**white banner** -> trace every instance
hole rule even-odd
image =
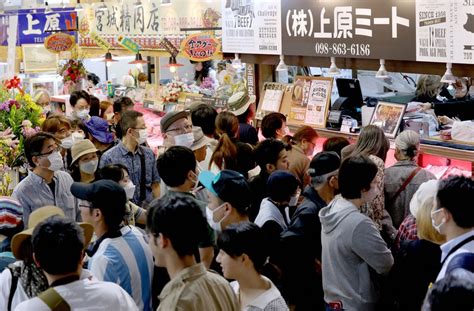
[[[222,0],[222,10],[223,18],[222,25],[223,31],[222,36],[223,48],[223,52],[231,53],[262,54],[272,54],[277,55],[281,54],[281,0]]]
[[[7,73],[7,77],[10,78],[15,74],[16,56],[16,47],[18,27],[18,16],[16,15],[11,15],[9,18],[9,24],[7,32],[8,38],[7,40],[8,44],[8,51],[7,58],[8,62]]]

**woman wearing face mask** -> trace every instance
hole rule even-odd
[[[310,161],[309,157],[312,157],[316,146],[318,136],[316,131],[311,126],[304,126],[299,128],[293,137],[288,135],[283,138],[284,143],[291,145],[291,149],[287,152],[289,165],[289,171],[297,177],[300,183],[302,190],[310,181],[309,177],[306,173],[309,168]]]
[[[52,113],[50,104],[51,100],[51,99],[50,95],[48,91],[44,89],[39,89],[37,90],[36,90],[32,97],[34,102],[38,105],[42,107],[43,111],[43,114],[47,117],[51,113]]]
[[[216,119],[216,132],[220,137],[217,145],[211,158],[209,169],[215,173],[216,173],[224,169],[234,170],[240,173],[246,178],[248,178],[248,171],[255,168],[255,161],[252,147],[248,144],[238,141],[239,122],[238,118],[230,112],[221,112]]]
[[[321,240],[323,269],[322,275],[325,304],[336,306],[340,309],[353,310],[378,310],[377,305],[379,298],[378,292],[374,289],[376,285],[373,281],[376,274],[385,274],[389,272],[393,264],[393,258],[391,253],[371,219],[360,212],[363,206],[374,199],[379,192],[376,181],[376,177],[378,169],[374,162],[366,156],[356,155],[344,161],[339,170],[338,176],[340,195],[335,197],[328,206],[320,210],[319,215],[322,226]]]
[[[90,140],[85,139],[79,141],[74,144],[71,150],[72,158],[72,163],[70,169],[72,178],[76,182],[92,183],[96,178],[96,171],[98,166],[99,160],[97,153],[98,151]]]
[[[98,175],[98,179],[105,179],[112,180],[120,184],[124,189],[126,193],[128,200],[126,208],[126,216],[124,221],[126,225],[134,225],[138,224],[145,225],[146,223],[146,210],[138,206],[130,201],[134,194],[136,188],[132,181],[129,178],[129,173],[127,167],[121,164],[112,164],[104,167],[99,171]]]
[[[73,136],[71,132],[71,123],[68,119],[63,116],[59,115],[51,115],[42,123],[42,131],[52,134],[60,143],[61,151],[60,151],[63,158],[64,168],[69,167],[72,159],[71,155],[70,150],[74,143],[77,137]]]
[[[70,104],[73,109],[72,116],[73,119],[86,120],[88,120],[90,117],[89,113],[91,108],[91,98],[89,94],[87,92],[83,91],[74,91],[70,96],[69,100]]]

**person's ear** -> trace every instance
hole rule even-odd
[[[161,233],[159,233],[158,237],[155,238],[156,242],[156,245],[161,248],[165,248],[169,247],[171,243],[170,240]]]
[[[33,256],[33,260],[36,266],[40,268],[40,265],[37,259],[36,260],[36,255],[33,251],[32,258]]]
[[[266,171],[270,174],[274,171],[276,170],[276,166],[273,164],[268,163],[264,166],[266,167]]]

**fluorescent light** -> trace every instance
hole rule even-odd
[[[452,65],[451,63],[447,63],[446,66],[446,71],[442,77],[441,80],[442,83],[456,83],[456,77],[453,75],[452,70]]]

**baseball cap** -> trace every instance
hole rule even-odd
[[[50,217],[55,216],[60,216],[65,217],[64,212],[62,209],[56,206],[45,206],[35,210],[29,215],[28,224],[28,229],[25,230],[13,236],[11,243],[11,247],[13,255],[18,259],[23,260],[23,252],[21,251],[22,245],[27,239],[31,238],[33,232],[36,226],[42,222]],[[84,247],[87,247],[91,241],[94,230],[92,225],[85,223],[77,223],[83,229],[84,235]]]
[[[74,182],[71,187],[71,193],[79,199],[91,202],[94,207],[102,209],[112,208],[117,209],[117,213],[121,211],[117,208],[122,208],[125,213],[125,206],[127,199],[125,191],[121,185],[114,181],[110,180],[100,180],[92,183],[86,183]]]
[[[278,202],[282,202],[288,199],[292,196],[297,189],[299,185],[298,181],[294,175],[290,172],[281,170],[277,170],[270,175],[268,179],[266,184],[268,193],[270,198]]]
[[[311,161],[309,167],[308,172],[309,176],[313,177],[320,176],[333,172],[339,169],[341,162],[340,157],[334,152],[329,152],[321,152],[316,154]]]
[[[204,171],[200,173],[198,178],[202,185],[210,192],[221,199],[222,201],[230,203],[233,207],[246,212],[251,202],[250,198],[251,194],[249,186],[243,175],[233,170],[223,170],[216,175],[209,171]]]
[[[78,159],[84,155],[91,153],[97,152],[98,151],[94,145],[91,141],[87,139],[77,141],[72,147],[71,150],[72,161],[71,164],[75,163]]]
[[[160,121],[160,123],[161,133],[165,133],[172,124],[177,121],[181,119],[186,118],[190,115],[188,111],[173,111],[165,114]]]
[[[113,142],[113,137],[112,133],[109,132],[109,126],[107,121],[101,118],[96,116],[92,116],[89,120],[84,123],[88,130],[91,135],[100,142],[104,144],[108,144]]]
[[[430,180],[420,185],[418,189],[413,196],[410,202],[409,206],[411,214],[415,217],[419,208],[428,200],[434,200],[437,196],[439,181],[437,180]]]

